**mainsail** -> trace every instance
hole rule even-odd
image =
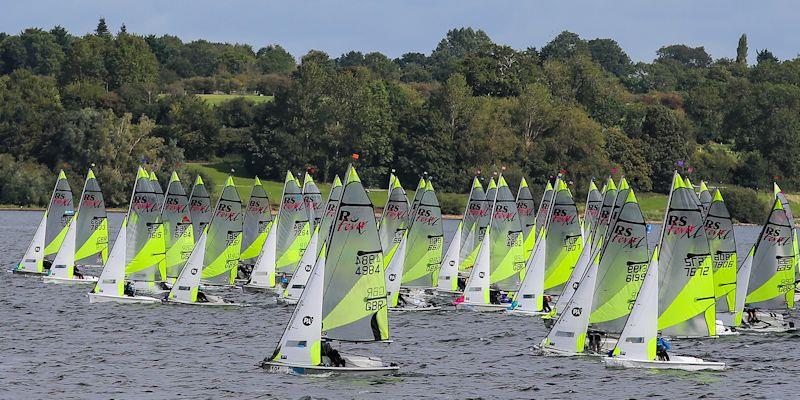
[[[312,222],[311,227],[312,229],[321,222],[323,211],[322,209],[323,205],[323,199],[320,190],[316,185],[310,174],[306,172],[302,189],[303,199],[305,203],[305,207],[309,214]]]
[[[491,216],[494,205],[495,196],[497,191],[497,186],[494,178],[490,178],[489,183],[486,188],[482,212],[475,222],[472,231],[462,247],[462,255],[466,254],[459,267],[460,270],[465,270],[471,268],[476,261],[476,258],[491,220]],[[475,247],[468,248],[471,243]]]
[[[126,266],[126,274],[129,280],[148,282],[162,281],[166,279],[166,274],[164,262],[166,249],[165,231],[160,219],[161,209],[157,195],[152,186],[149,175],[143,168],[139,167],[127,216],[126,241],[126,250],[125,254]]]
[[[307,246],[311,235],[311,224],[299,183],[289,170],[287,171],[282,200],[277,219],[277,230],[276,271],[280,272],[293,273]]]
[[[164,191],[163,190],[154,171],[150,171],[149,174],[152,187],[153,190],[156,194],[156,198],[158,202],[157,204],[159,208],[161,208],[165,199]]]
[[[558,178],[556,182],[549,220],[546,225],[547,230],[546,237],[546,257],[545,290],[554,293],[560,293],[563,289],[563,285],[569,278],[580,254],[583,246],[583,242],[578,212],[571,193],[563,179]]]
[[[676,170],[674,177],[662,229],[659,245],[658,270],[659,270],[658,327],[665,335],[687,337],[715,336],[715,303],[712,261],[706,232],[703,228],[703,223],[698,201],[692,187],[686,184]]]
[[[701,181],[700,187],[700,191],[698,195],[699,200],[703,218],[705,219],[710,207],[713,200],[713,197],[705,181]]]
[[[422,195],[426,186],[426,181],[424,177],[421,177],[417,187],[414,194],[409,214],[407,218],[410,226],[413,222],[414,218],[414,214],[419,204]]]
[[[320,224],[315,227],[314,232],[300,260],[296,269],[283,293],[283,297],[289,299],[298,299],[306,286],[313,267],[320,254],[318,250],[322,248],[329,236],[334,219],[338,210],[342,195],[343,187],[341,180],[336,175],[331,189]]]
[[[419,202],[415,213],[414,220],[409,230],[402,279],[402,286],[420,288],[430,288],[437,285],[438,271],[441,265],[444,238],[442,217],[439,203],[431,182],[427,181],[422,193],[419,197]]]
[[[192,222],[194,231],[193,234],[195,240],[198,240],[206,225],[210,222],[212,215],[210,196],[200,175],[197,175],[189,200],[190,208],[190,218]]]
[[[518,288],[520,281],[520,271],[524,268],[526,260],[523,247],[522,229],[514,197],[503,176],[500,174],[491,218],[490,236],[489,240],[491,245],[490,260],[490,284],[502,291],[512,291]]]
[[[273,218],[267,193],[258,177],[256,177],[247,205],[244,216],[241,252],[241,260],[243,264],[249,265],[253,265],[260,253],[272,224]]]
[[[526,260],[530,255],[535,243],[537,231],[533,228],[536,226],[536,220],[535,205],[532,193],[524,176],[519,185],[516,201],[517,209],[519,216],[523,234],[523,247]]]
[[[404,232],[409,213],[409,205],[407,196],[398,179],[393,173],[390,177],[390,186],[386,202],[383,211],[379,226],[379,234],[381,241],[382,247],[386,253],[397,243],[399,243]]]
[[[106,261],[108,253],[108,228],[107,215],[102,191],[92,170],[90,168],[86,179],[78,210],[73,220],[76,220],[75,265],[82,265],[102,266]]]
[[[201,276],[204,283],[215,285],[232,285],[237,275],[241,249],[243,224],[242,203],[232,177],[229,175],[223,188],[213,216],[206,232],[207,240],[203,262],[204,267]]]
[[[589,237],[594,230],[594,228],[599,221],[600,209],[603,203],[604,194],[599,191],[593,180],[591,180],[587,197],[586,206],[584,214],[583,222],[584,236],[585,242],[588,241]]]
[[[166,241],[165,246],[166,251],[165,262],[166,275],[169,280],[177,278],[184,266],[194,246],[194,234],[189,209],[189,199],[176,172],[173,172],[167,187],[166,195],[161,213],[161,220],[163,224]]]
[[[388,314],[384,273],[385,264],[374,213],[374,208],[354,168],[350,167],[346,178],[341,203],[329,239],[326,257],[323,289],[322,322],[325,336],[330,339],[353,341],[380,341],[389,339]]]
[[[737,279],[737,268],[738,262],[733,222],[718,188],[706,207],[703,224],[709,243],[710,252],[712,257],[714,289],[717,313],[729,313],[734,311]],[[704,200],[703,192],[701,192],[701,206]],[[700,188],[706,187],[704,181]]]
[[[44,258],[52,260],[63,242],[68,226],[73,214],[73,205],[72,193],[65,174],[62,169],[60,172],[49,203],[24,256],[15,269],[23,272],[44,273]]]
[[[619,212],[618,216],[610,228],[609,233],[600,253],[596,266],[596,279],[589,321],[596,329],[608,332],[621,332],[644,279],[649,259],[646,224],[633,190],[629,190],[625,202]]]
[[[776,198],[771,211],[752,252],[752,267],[747,286],[745,302],[756,308],[776,310],[780,309],[793,308],[794,302],[795,257],[793,247],[793,243],[796,236],[788,214],[782,203],[780,198]]]
[[[796,274],[795,281],[800,280],[800,266],[798,266],[798,262],[800,262],[800,246],[798,243],[798,238],[795,229],[796,229],[790,204],[786,196],[777,184],[773,182],[774,196],[781,201],[784,210],[787,216],[794,237],[792,246],[795,265],[795,272]]]
[[[44,241],[44,260],[52,260],[61,245],[66,234],[67,227],[74,214],[73,205],[73,195],[67,178],[63,170],[60,172],[46,212],[46,225]]]
[[[536,216],[536,234],[542,231],[546,224],[547,224],[550,213],[550,208],[552,204],[553,200],[554,191],[551,183],[548,179]]]
[[[461,229],[460,234],[460,246],[457,265],[458,270],[465,270],[471,267],[474,262],[474,258],[480,243],[479,236],[483,236],[481,232],[487,227],[492,199],[488,199],[478,178],[479,177],[475,177],[471,188],[463,218],[460,225]]]

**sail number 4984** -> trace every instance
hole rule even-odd
[[[382,263],[382,255],[379,253],[373,253],[369,254],[358,255],[356,258],[356,263],[355,275],[367,275],[381,272],[380,266]]]

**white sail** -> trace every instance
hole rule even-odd
[[[184,302],[196,302],[203,268],[203,262],[206,251],[206,244],[208,233],[206,228],[195,246],[184,267],[174,284],[168,295],[168,299]]]
[[[50,270],[50,276],[66,279],[72,279],[74,276],[76,239],[77,225],[77,213],[74,218],[70,221],[63,244],[57,253]]]
[[[489,229],[487,226],[487,231],[483,238],[472,270],[468,279],[464,293],[464,302],[475,304],[488,304],[490,293],[490,251]]]
[[[126,241],[126,236],[127,216],[123,221],[115,240],[106,263],[104,266],[98,281],[93,291],[94,293],[121,296],[124,294],[125,277],[125,257],[127,244]]]
[[[277,235],[277,229],[274,229],[275,221],[270,222],[269,230],[262,249],[257,259],[247,285],[263,287],[275,287],[276,281],[276,257]]]
[[[322,321],[323,287],[325,271],[325,251],[322,251],[313,268],[307,284],[301,295],[297,305],[273,355],[269,360],[295,364],[314,366],[321,364],[321,341]]]
[[[458,280],[459,258],[461,248],[460,241],[463,223],[464,222],[460,222],[446,253],[443,258],[438,278],[437,289],[441,291],[456,291],[458,287]]]
[[[394,250],[393,255],[390,250],[391,257],[386,269],[386,288],[389,307],[395,307],[397,306],[403,271],[403,267],[405,263],[405,257],[407,246],[408,231],[406,230],[401,239],[400,243],[393,246]]]
[[[545,240],[537,240],[530,257],[527,262],[525,276],[514,298],[514,310],[533,312],[541,311],[543,307],[543,294],[544,290],[545,262],[546,257],[545,252]]]
[[[753,257],[755,250],[755,244],[737,271],[737,281],[734,312],[730,317],[730,323],[727,321],[722,321],[729,326],[739,326],[742,322],[742,316],[746,302],[747,293],[749,288],[749,280],[752,268]]]
[[[616,357],[641,360],[654,360],[656,355],[656,348],[658,317],[658,295],[659,290],[658,273],[658,248],[656,248],[653,256],[648,266],[644,281],[617,343],[613,352]]]
[[[593,259],[592,254],[593,250],[590,245],[584,246],[576,263],[575,267],[557,300],[554,308],[556,312],[560,314],[575,293],[587,269]],[[599,252],[599,249],[594,249],[595,252]]]
[[[43,272],[43,267],[47,218],[47,212],[45,212],[29,245],[22,259],[17,266],[17,270],[25,272]]]
[[[306,285],[318,255],[319,226],[317,226],[306,249],[303,254],[299,263],[286,288],[282,294],[283,298],[295,300],[299,299]]]
[[[592,306],[594,289],[598,268],[597,264],[593,263],[585,272],[574,294],[561,313],[542,343],[542,348],[570,354],[575,353],[582,353],[584,349],[587,329]]]

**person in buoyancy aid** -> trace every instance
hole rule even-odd
[[[547,295],[543,295],[542,299],[543,299],[542,311],[546,313],[550,313],[551,312],[551,308],[550,303],[552,300],[551,296]]]
[[[208,298],[206,296],[203,291],[198,290],[197,295],[196,301],[199,303],[205,303],[209,302]]]
[[[125,283],[123,291],[123,295],[125,296],[134,297],[135,295],[135,291],[132,282],[129,281]]]
[[[501,300],[500,291],[498,290],[491,289],[490,292],[490,304],[501,304]]]
[[[659,361],[671,361],[668,354],[668,350],[670,350],[670,345],[663,337],[659,336],[656,343],[656,354]]]
[[[329,358],[330,366],[339,367],[346,367],[346,362],[341,356],[337,350],[333,349],[329,342],[323,340],[321,347],[321,356]]]
[[[745,311],[747,316],[745,321],[749,324],[760,322],[760,321],[757,317],[757,309],[749,304],[746,304],[744,308],[744,312]]]

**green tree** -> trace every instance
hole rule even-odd
[[[270,45],[260,49],[256,55],[258,68],[265,74],[288,74],[292,72],[296,69],[296,62],[293,56],[282,47],[279,45]]]
[[[105,18],[100,18],[98,22],[97,26],[95,30],[95,35],[99,36],[100,37],[110,38],[111,34],[109,29],[106,23]]]
[[[704,68],[711,64],[712,59],[705,50],[703,46],[693,48],[685,45],[680,44],[661,47],[657,52],[657,57],[656,62],[667,63],[674,62],[685,68],[693,68],[697,67]]]
[[[586,41],[580,38],[577,34],[567,31],[563,31],[541,49],[541,57],[543,61],[552,60],[565,60],[577,55],[582,55],[586,56],[590,55],[589,47]]]
[[[621,48],[617,42],[612,39],[599,39],[588,40],[589,51],[593,60],[599,64],[607,71],[618,77],[627,76],[631,71],[633,66],[630,58]]]
[[[457,64],[458,60],[471,53],[475,53],[485,49],[493,43],[486,33],[481,30],[474,30],[471,28],[459,28],[448,31],[445,38],[441,40],[434,51],[432,52],[430,60],[434,78],[441,80],[446,80]]]
[[[19,156],[41,157],[43,162],[47,158],[40,150],[51,141],[53,132],[58,123],[58,117],[62,109],[58,90],[52,77],[37,76],[26,70],[16,70],[9,75],[0,77],[0,153],[7,153]]]
[[[126,34],[120,34],[115,39],[111,48],[109,49],[106,60],[106,70],[108,71],[110,88],[118,88],[129,83],[141,83],[154,82],[158,71],[158,64],[154,55],[145,41],[142,37]]]
[[[737,47],[737,51],[736,62],[740,64],[747,65],[747,55],[748,51],[747,38],[746,34],[742,34],[739,39]]]

